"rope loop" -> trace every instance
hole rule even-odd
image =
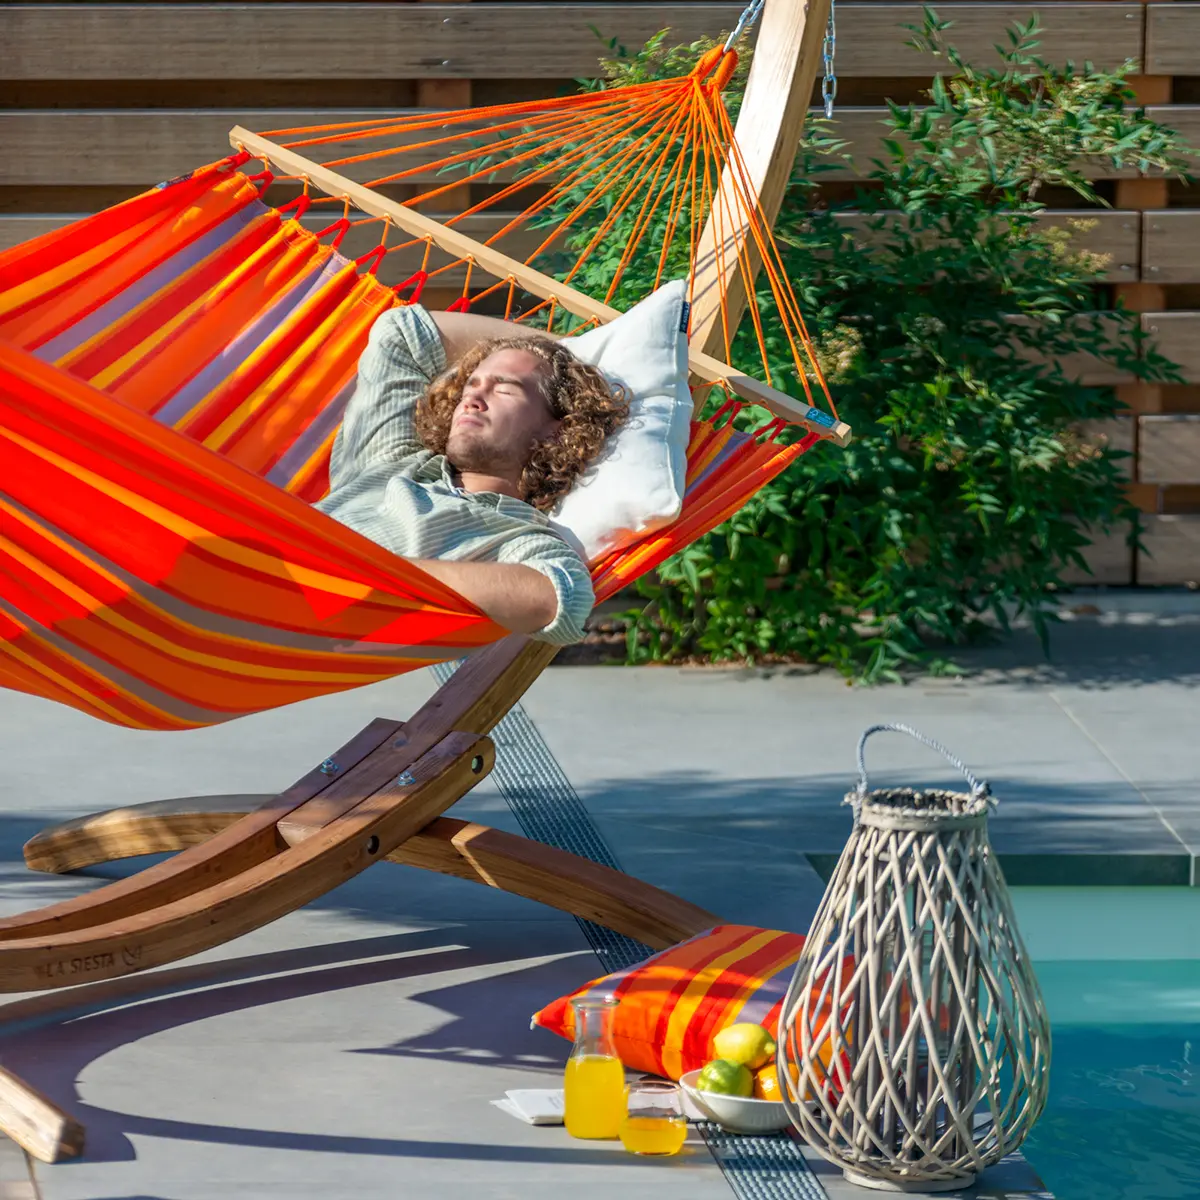
[[[383,259],[387,252],[386,248],[382,243],[353,260],[356,267],[361,267],[369,261],[370,265],[367,269],[367,273],[371,275],[376,274]]]
[[[725,52],[724,47],[714,46],[699,59],[691,74],[699,80],[705,79],[712,71]]]
[[[726,393],[727,399],[716,411],[710,420],[711,426],[715,429],[720,429],[732,423],[745,406],[745,402],[735,395],[724,382],[719,381],[709,386],[720,386]],[[722,425],[722,418],[726,418]]]
[[[337,231],[335,238],[331,244],[333,249],[337,250],[350,228],[351,224],[346,214],[315,234],[318,240],[332,232]]]
[[[884,723],[871,726],[865,730],[859,741],[857,751],[857,762],[859,778],[856,790],[847,800],[853,803],[855,820],[857,824],[862,805],[866,801],[869,787],[865,759],[865,749],[868,739],[877,732],[895,732],[904,733],[939,753],[964,776],[970,788],[972,799],[987,799],[991,808],[995,808],[996,803],[988,783],[977,778],[963,763],[940,744],[906,725],[897,723]]]
[[[404,303],[410,305],[419,303],[424,288],[428,280],[428,274],[423,267],[401,283],[394,286],[393,290],[398,298],[403,299],[402,292],[411,286],[412,294]]]
[[[262,196],[275,181],[277,177],[271,168],[269,160],[260,157],[258,160],[264,164],[264,170],[255,174],[247,176],[248,181],[252,183],[257,183],[261,181],[262,185],[259,189],[259,195]]]
[[[731,49],[726,51],[713,73],[710,85],[714,92],[721,92],[729,82],[737,68],[738,62],[738,53]]]

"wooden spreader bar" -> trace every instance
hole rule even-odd
[[[366,214],[386,218],[413,237],[426,239],[457,259],[472,260],[498,280],[509,279],[538,298],[555,300],[558,306],[579,317],[609,323],[621,312],[494,249],[374,191],[301,155],[238,126],[230,131],[230,144],[276,166],[288,175],[307,178],[310,184],[331,197],[347,199]],[[851,427],[828,414],[767,385],[694,347],[689,353],[689,365],[694,376],[708,383],[720,384],[747,401],[764,406],[775,415],[844,447],[851,439]]]

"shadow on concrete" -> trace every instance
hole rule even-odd
[[[1085,617],[1063,622],[1052,627],[1049,657],[1044,654],[1035,633],[1023,628],[989,643],[965,647],[941,645],[931,648],[961,668],[961,677],[977,684],[1040,687],[1055,685],[1104,690],[1168,682],[1200,687],[1200,621],[1163,619],[1141,624],[1129,622],[1113,623]],[[779,676],[804,677],[823,672],[823,668],[800,664],[765,668],[701,667],[697,671],[720,670],[728,677],[758,678]],[[905,677],[908,684],[926,683],[932,678],[926,671],[914,671]]]
[[[1127,622],[1108,624],[1097,618],[1079,617],[1052,628],[1049,659],[1044,656],[1036,636],[1029,630],[1020,630],[996,644],[969,649],[957,655],[974,682],[1015,682],[1032,686],[1055,684],[1101,690],[1168,682],[1200,687],[1200,621],[1163,619],[1141,624]]]
[[[530,955],[529,938],[503,929],[469,930],[450,928],[345,942],[192,965],[21,999],[0,1007],[0,1062],[86,1125],[88,1161],[127,1161],[136,1157],[130,1138],[139,1134],[249,1146],[396,1156],[590,1162],[587,1152],[390,1139],[343,1137],[299,1132],[206,1125],[107,1110],[82,1102],[76,1084],[89,1063],[126,1045],[193,1022],[304,997],[331,996],[337,992],[428,973],[510,963]],[[525,966],[414,996],[440,1009],[450,1018],[437,1033],[363,1052],[431,1057],[525,1070],[564,1062],[568,1045],[544,1031],[530,1031],[528,1018],[536,1008],[598,973],[597,963],[565,926],[536,947],[538,956],[562,955],[578,958],[577,970],[560,963]]]
[[[843,801],[852,781],[845,775],[812,775],[731,781],[703,771],[673,771],[649,779],[623,778],[597,781],[581,793],[591,813],[599,822],[618,821],[661,832],[665,853],[674,832],[701,834],[737,843],[808,853],[840,850],[850,835],[853,816]],[[990,839],[1001,853],[1185,853],[1185,849],[1133,787],[1119,779],[1070,783],[988,774],[998,805],[989,823]],[[951,769],[933,761],[929,768],[895,767],[880,775],[880,784],[963,787]],[[724,848],[728,856],[737,853],[733,845]]]

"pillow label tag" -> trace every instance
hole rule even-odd
[[[690,315],[691,305],[687,300],[683,300],[681,310],[681,316],[679,328],[679,332],[687,334]]]

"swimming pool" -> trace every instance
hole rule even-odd
[[[1200,889],[1035,889],[1014,889],[1019,924],[1033,958],[1053,1024],[1053,1050],[1049,1105],[1023,1149],[1056,1200],[1196,1200],[1200,1195]]]

